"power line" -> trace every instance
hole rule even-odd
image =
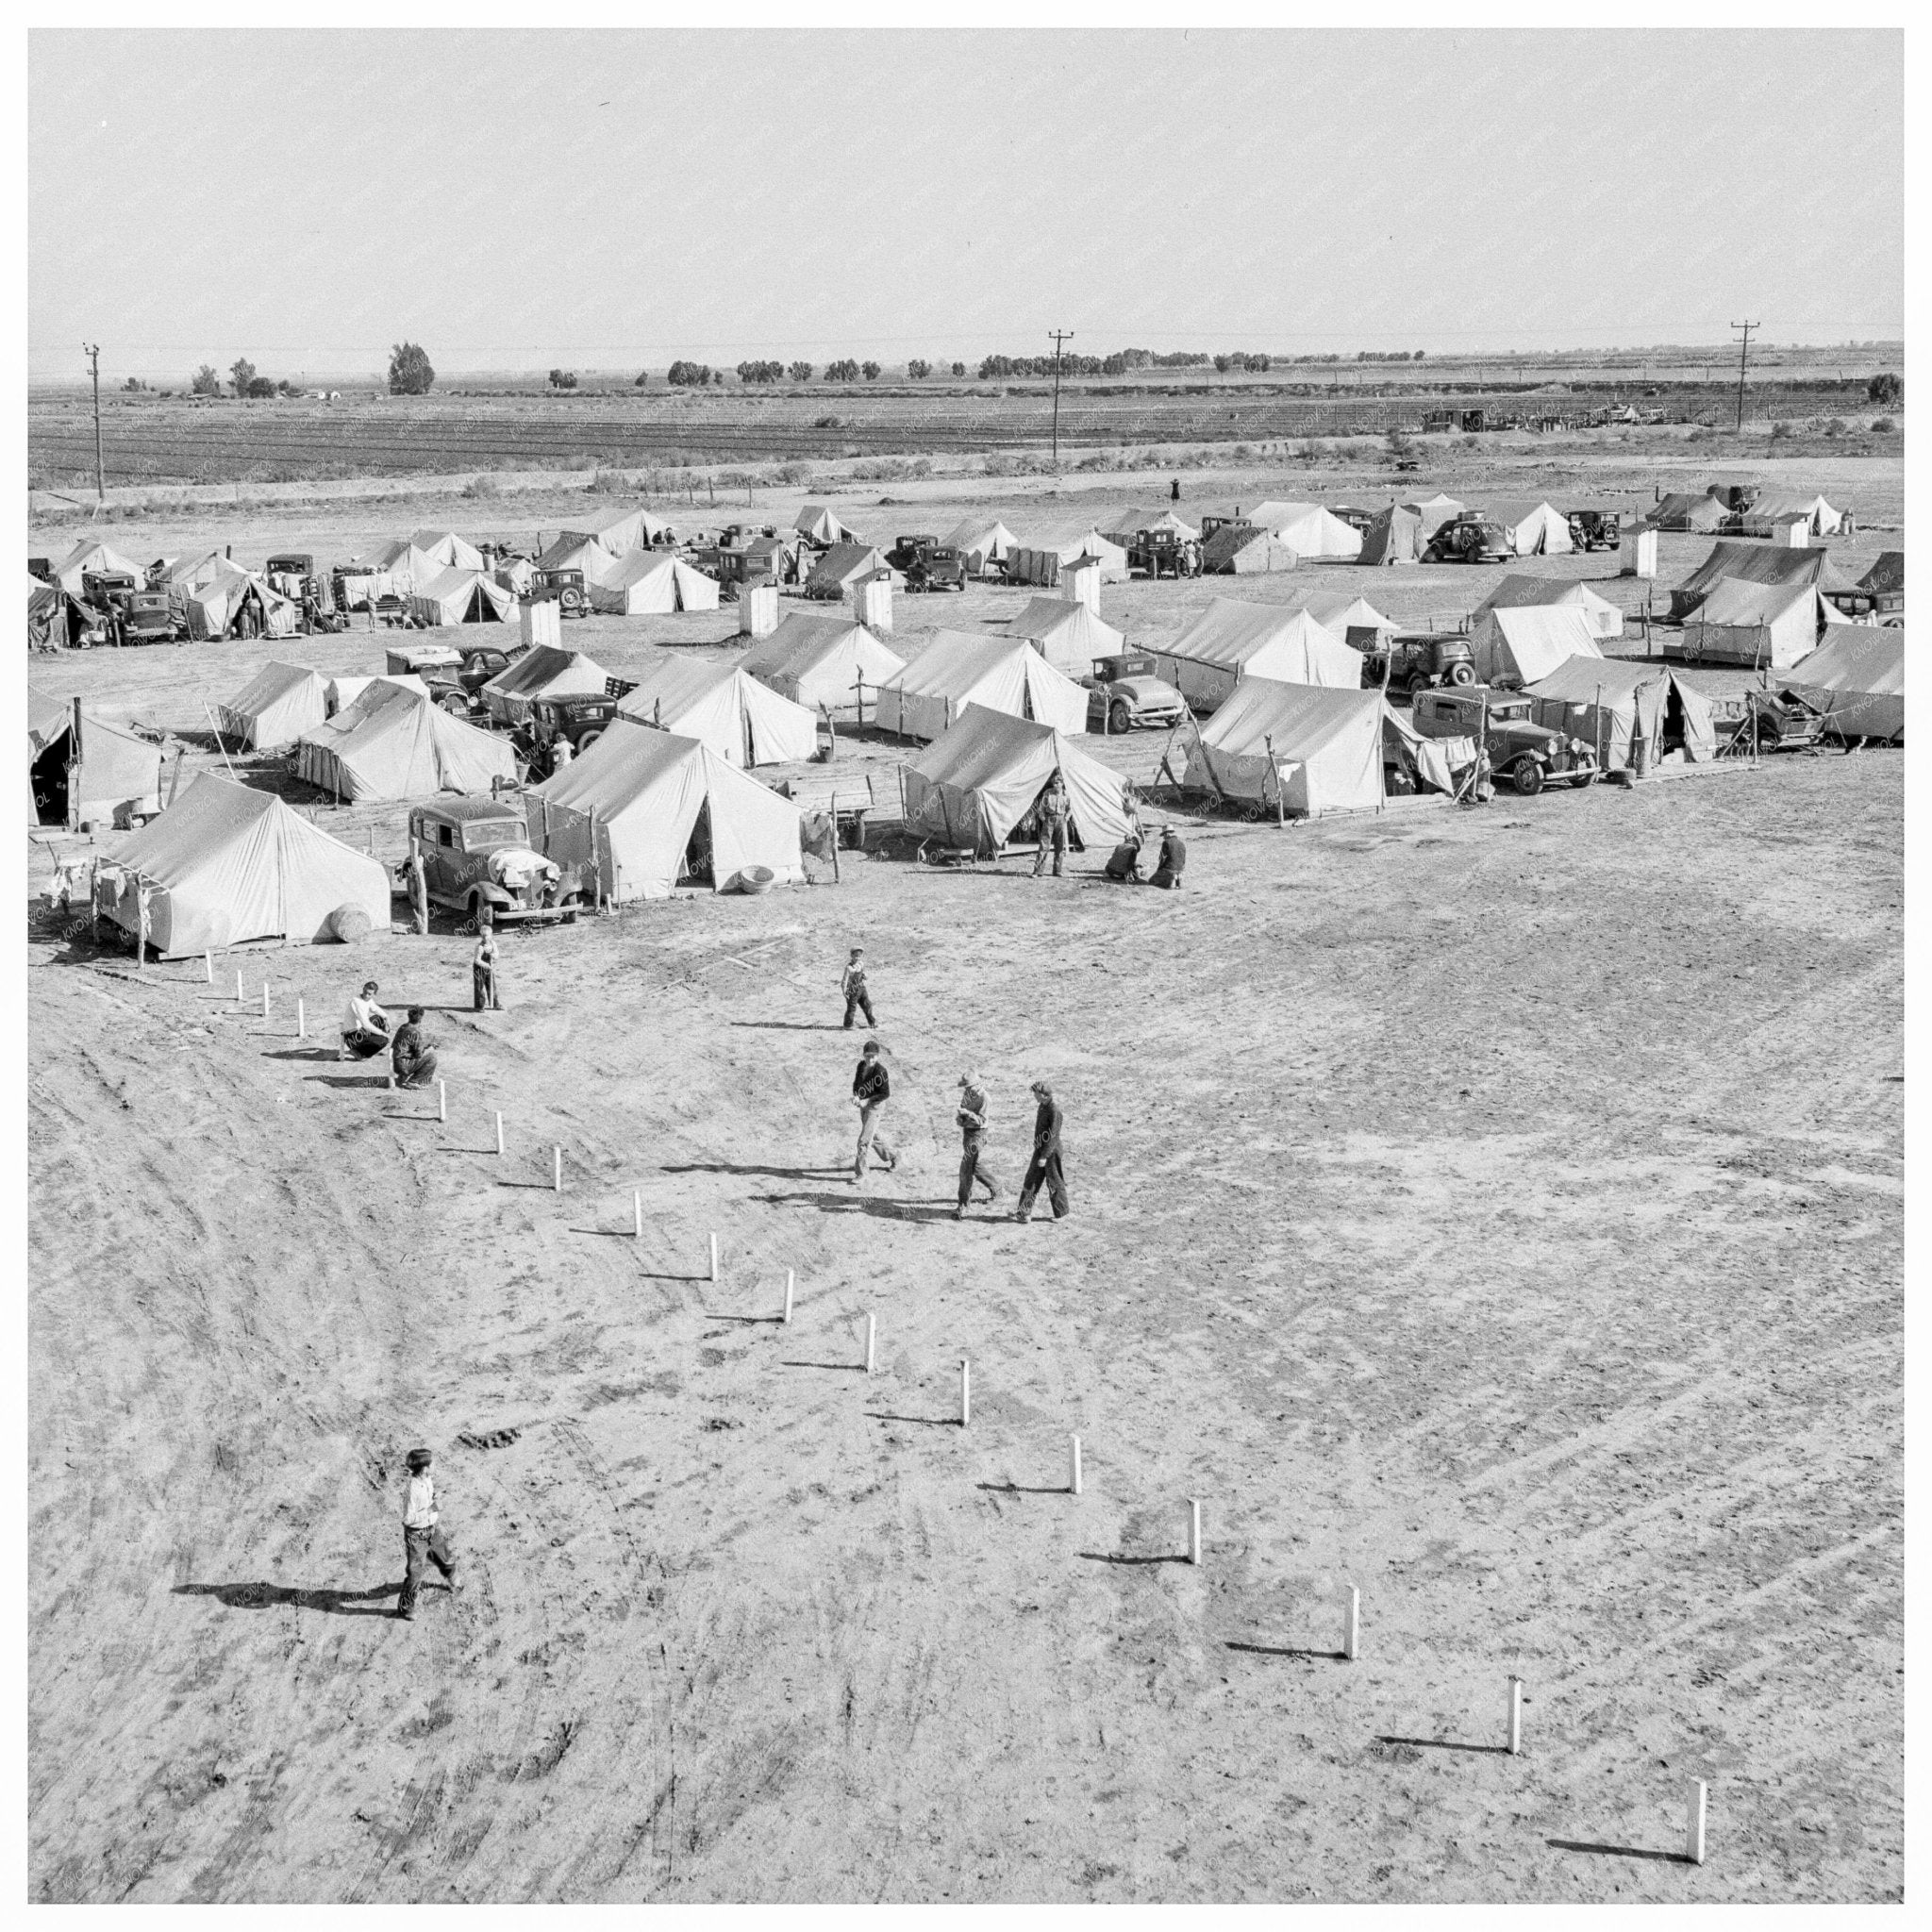
[[[100,407],[98,360],[100,352],[98,344],[83,342],[81,351],[91,358],[92,386],[92,403],[97,495],[100,504],[105,505],[104,463]]]
[[[1750,335],[1754,329],[1761,329],[1761,322],[1746,321],[1742,323],[1732,322],[1729,325],[1734,332],[1741,331],[1740,369],[1738,390],[1736,429],[1741,433],[1743,419],[1746,372],[1748,358],[1748,345]]]
[[[1058,468],[1058,421],[1059,402],[1060,364],[1061,350],[1064,341],[1073,339],[1074,331],[1049,330],[1049,334],[1055,344],[1053,408],[1053,461],[1056,472]]]

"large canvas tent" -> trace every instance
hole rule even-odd
[[[271,589],[263,578],[226,562],[201,584],[188,591],[185,600],[186,626],[190,637],[197,641],[219,641],[234,635],[287,638],[296,635],[301,608],[294,602]]]
[[[54,570],[55,578],[71,598],[83,596],[83,580],[87,575],[131,575],[138,584],[145,584],[145,572],[142,565],[99,540],[82,539],[74,545]]]
[[[306,735],[297,750],[296,774],[320,790],[350,801],[414,799],[441,792],[490,795],[500,782],[513,785],[517,776],[515,755],[508,740],[475,726],[441,708],[427,694],[384,679],[374,682],[347,708]]]
[[[1826,713],[1837,735],[1902,741],[1905,730],[1905,672],[1903,625],[1828,625],[1817,648],[1792,666],[1781,683]]]
[[[1091,674],[1094,658],[1119,654],[1125,649],[1125,634],[1104,622],[1090,606],[1068,599],[1034,597],[1003,627],[1007,635],[1030,640],[1049,664],[1077,679]]]
[[[1674,532],[1713,532],[1721,528],[1730,514],[1726,507],[1707,492],[1669,492],[1659,499],[1642,521],[1654,529]]]
[[[852,543],[863,544],[864,541],[840,519],[835,512],[824,505],[808,504],[802,508],[791,527],[814,544],[824,547]]]
[[[1111,845],[1125,836],[1128,823],[1124,780],[1053,726],[974,704],[904,772],[905,821],[909,830],[938,839],[948,847],[991,858],[1029,815],[1057,770],[1064,779],[1070,809],[1069,840],[1078,850]]]
[[[667,653],[642,672],[637,684],[620,701],[618,715],[698,741],[735,767],[810,760],[817,750],[816,713],[782,695],[739,667]]]
[[[1467,507],[1462,501],[1439,491],[1426,498],[1405,502],[1398,507],[1418,517],[1421,527],[1423,548],[1426,546],[1440,529],[1462,514]]]
[[[56,649],[65,647],[70,640],[67,613],[69,599],[58,584],[28,575],[26,578],[26,609],[27,641],[29,649]]]
[[[1854,587],[1831,562],[1826,552],[1819,548],[1786,549],[1738,539],[1719,539],[1699,568],[1671,591],[1671,616],[1680,620],[1690,615],[1716,583],[1724,580],[1769,585],[1812,584],[1822,592],[1849,591]]]
[[[1779,525],[1795,522],[1802,525],[1807,535],[1820,538],[1839,533],[1843,516],[1821,495],[1793,498],[1761,498],[1743,513],[1741,530],[1748,537],[1769,537],[1775,533]]]
[[[326,719],[329,710],[326,682],[320,674],[307,667],[271,661],[233,697],[219,707],[218,720],[222,735],[260,752],[291,743]]]
[[[350,849],[271,794],[204,773],[167,810],[112,849],[110,872],[97,890],[96,905],[132,935],[140,932],[140,884],[148,884],[148,941],[162,957],[182,957],[260,939],[280,938],[294,943],[320,943],[389,928],[391,894],[387,872],[375,858]]]
[[[719,583],[711,577],[666,551],[641,548],[628,553],[599,577],[586,576],[592,609],[626,615],[663,614],[680,610],[711,610],[719,608]]]
[[[518,614],[516,592],[489,574],[473,567],[452,565],[417,590],[411,600],[411,610],[418,623],[434,627],[483,623],[514,623]]]
[[[1017,540],[1006,561],[1008,580],[1053,588],[1058,583],[1062,571],[1085,557],[1099,561],[1102,583],[1126,582],[1129,576],[1126,549],[1104,536],[1090,519],[1063,519],[1041,525],[1029,525]]]
[[[1385,764],[1392,760],[1406,767],[1415,784],[1449,790],[1451,756],[1441,741],[1421,739],[1387,704],[1379,691],[1315,687],[1261,676],[1246,677],[1190,744],[1184,783],[1225,796],[1265,801],[1278,798],[1286,815],[1317,818],[1332,811],[1378,810],[1386,798]]]
[[[1197,541],[1200,535],[1199,527],[1187,523],[1169,508],[1151,509],[1140,507],[1127,507],[1102,518],[1102,534],[1114,543],[1128,549],[1136,538],[1167,533],[1181,541]]]
[[[1639,724],[1652,762],[1668,752],[1681,752],[1686,762],[1707,762],[1717,755],[1716,730],[1708,699],[1661,663],[1572,658],[1526,688],[1536,723],[1579,739],[1594,748],[1603,771],[1629,769]]]
[[[1683,626],[1681,647],[1685,660],[1775,669],[1791,667],[1815,648],[1824,628],[1839,616],[1812,584],[1769,585],[1724,578],[1713,586]]]
[[[1155,650],[1161,675],[1178,687],[1194,709],[1206,711],[1224,702],[1242,677],[1258,675],[1286,682],[1347,689],[1360,689],[1364,657],[1305,610],[1216,597],[1172,643]]]
[[[1342,641],[1373,648],[1377,639],[1397,630],[1396,622],[1380,611],[1365,598],[1350,591],[1309,591],[1299,593],[1286,608],[1304,611]]]
[[[407,599],[443,574],[449,566],[416,547],[408,539],[398,539],[383,544],[366,558],[357,560],[347,576],[368,581],[368,592],[375,595],[391,594]]]
[[[586,653],[546,644],[534,646],[516,658],[482,688],[480,695],[491,717],[502,724],[517,724],[529,717],[531,701],[537,698],[607,694],[609,674]]]
[[[1470,647],[1476,677],[1482,682],[1502,686],[1527,686],[1550,675],[1573,656],[1601,660],[1602,655],[1585,611],[1573,605],[1494,608],[1485,611],[1471,629]]]
[[[805,586],[808,594],[816,597],[836,597],[845,594],[856,582],[891,570],[883,552],[874,546],[858,542],[841,542],[826,551],[811,569]]]
[[[931,741],[943,735],[970,704],[1046,724],[1067,734],[1084,731],[1089,702],[1085,689],[1055,670],[1024,638],[976,636],[941,629],[879,692],[878,725],[905,737]]]
[[[1624,630],[1624,611],[1580,580],[1513,574],[1503,578],[1474,614],[1477,619],[1491,609],[1501,608],[1542,608],[1573,604],[1584,612],[1594,636],[1600,639],[1622,637]]]
[[[1413,510],[1391,504],[1374,517],[1363,534],[1362,547],[1357,559],[1361,564],[1378,566],[1418,562],[1427,543],[1422,518]]]
[[[560,529],[559,540],[577,538],[595,541],[611,557],[621,557],[634,549],[644,548],[670,541],[675,534],[672,525],[641,507],[615,506],[576,518]]]
[[[1288,547],[1303,559],[1352,560],[1360,555],[1363,534],[1320,505],[1269,501],[1261,503],[1246,513],[1243,520]]]
[[[1506,501],[1485,508],[1484,516],[1503,528],[1517,556],[1568,554],[1574,549],[1567,518],[1543,500],[1513,502]]]
[[[441,568],[458,568],[475,571],[483,569],[484,562],[481,551],[466,539],[449,529],[431,526],[416,529],[408,540],[409,545]]]
[[[959,550],[969,573],[974,575],[984,575],[992,563],[1006,561],[1018,541],[1000,520],[988,521],[983,517],[966,519],[943,538],[943,545]]]
[[[575,532],[565,532],[540,554],[535,562],[535,569],[544,571],[579,570],[585,575],[587,587],[602,581],[618,567],[620,558],[592,536]]]
[[[1295,570],[1300,562],[1296,551],[1266,531],[1245,522],[1234,522],[1219,525],[1203,544],[1202,574],[1244,575],[1273,574]]]
[[[698,741],[619,718],[572,763],[532,791],[529,818],[533,841],[557,863],[596,873],[603,891],[616,902],[668,896],[684,878],[723,892],[738,885],[753,867],[770,871],[776,883],[798,883],[804,878],[799,809]]]
[[[866,697],[874,697],[879,687],[902,672],[906,660],[854,619],[791,612],[741,658],[738,667],[792,702],[840,717],[858,715]]]
[[[71,701],[40,698],[28,692],[28,736],[30,822],[78,830],[120,824],[160,811],[163,748],[79,707],[79,736],[75,731],[76,706]]]

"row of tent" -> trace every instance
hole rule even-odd
[[[1790,538],[1794,532],[1803,542],[1840,533],[1850,513],[1831,506],[1824,496],[1759,498],[1740,512],[1732,507],[1733,487],[1715,483],[1702,492],[1675,491],[1664,494],[1641,519],[1647,526],[1663,531],[1714,533],[1732,527],[1746,538]]]

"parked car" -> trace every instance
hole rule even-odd
[[[1744,693],[1743,717],[1739,739],[1747,745],[1754,740],[1759,752],[1806,748],[1821,743],[1826,732],[1827,713],[1793,691],[1750,689]]]
[[[618,698],[605,695],[571,695],[534,699],[530,706],[530,722],[525,733],[533,753],[541,749],[545,755],[542,762],[549,763],[548,749],[559,740],[567,741],[575,754],[594,743],[618,713]]]
[[[1181,538],[1172,530],[1146,530],[1134,535],[1128,546],[1128,575],[1142,576],[1158,582],[1163,577],[1181,579],[1201,575],[1203,554],[1201,541]]]
[[[1573,545],[1579,552],[1619,549],[1621,541],[1621,511],[1577,510],[1565,513]]]
[[[525,806],[517,800],[454,797],[412,808],[408,824],[413,852],[422,856],[425,885],[432,904],[464,911],[475,921],[488,908],[493,924],[575,919],[583,890],[581,878],[531,849]],[[397,866],[398,882],[407,888],[410,879],[410,860]]]
[[[1437,531],[1424,554],[1424,562],[1491,563],[1508,561],[1514,555],[1514,548],[1503,526],[1484,517],[1466,515],[1456,518]]]
[[[1186,703],[1180,691],[1157,675],[1157,661],[1151,654],[1128,653],[1094,658],[1092,672],[1079,681],[1088,691],[1088,721],[1090,728],[1121,735],[1137,728],[1168,728],[1186,716]]]
[[[887,557],[887,561],[905,575],[907,591],[914,593],[947,591],[965,591],[967,579],[966,562],[960,550],[943,545],[931,535],[900,535]]]
[[[1411,691],[1444,685],[1472,688],[1477,680],[1468,638],[1461,633],[1395,634],[1389,638],[1385,646],[1364,652],[1364,688],[1380,688],[1386,680],[1391,691]]]
[[[569,619],[585,618],[591,614],[583,571],[576,569],[553,569],[536,572],[528,589],[524,594],[525,602],[532,604],[554,601],[559,605],[559,618]]]
[[[482,708],[480,697],[481,689],[525,654],[525,647],[520,645],[508,650],[493,646],[480,646],[466,652],[457,669],[433,672],[425,679],[433,700],[457,716],[469,717]]]
[[[1480,685],[1419,691],[1414,699],[1412,724],[1424,737],[1481,739],[1492,772],[1507,778],[1519,795],[1534,796],[1548,784],[1590,785],[1599,774],[1593,749],[1584,741],[1534,723],[1530,697]]]

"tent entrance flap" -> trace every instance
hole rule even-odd
[[[68,824],[69,769],[67,734],[63,733],[33,759],[30,771],[31,792],[40,825],[64,827]]]
[[[708,797],[698,809],[684,853],[680,870],[680,880],[715,888],[713,856],[714,848],[709,802]]]

